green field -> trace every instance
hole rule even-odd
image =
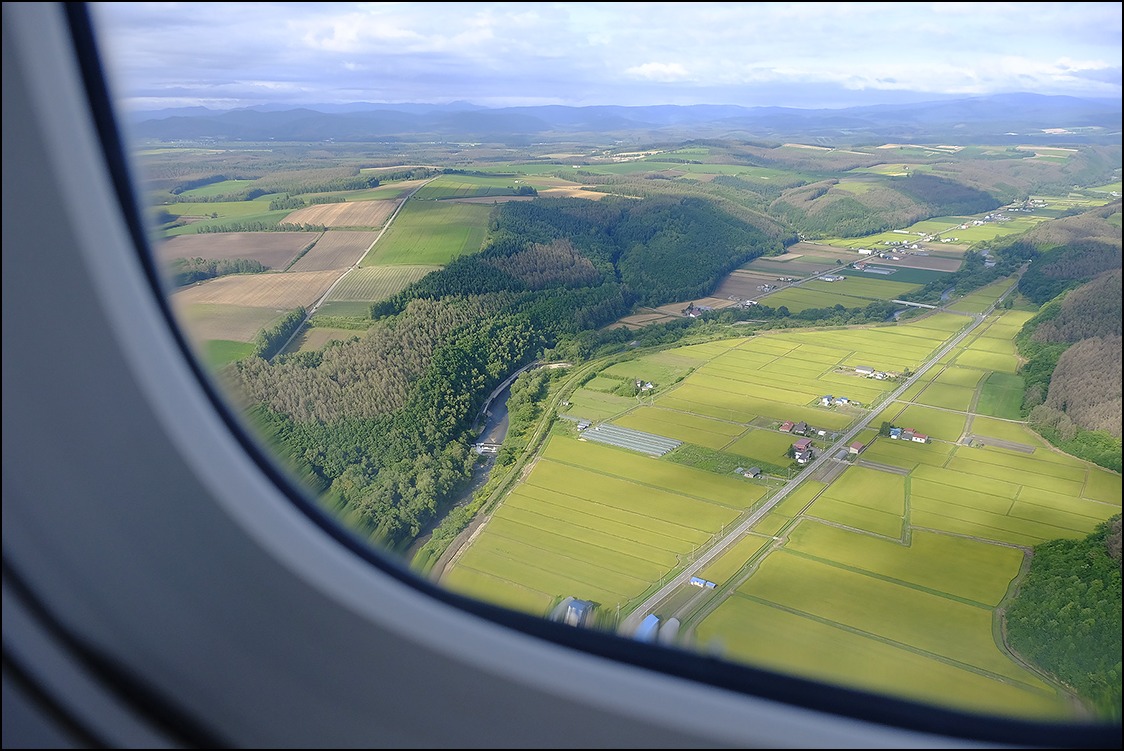
[[[610,607],[636,598],[711,535],[717,533],[736,518],[739,509],[759,499],[764,489],[750,483],[652,459],[613,447],[555,436],[523,485],[513,493],[490,520],[476,543],[465,552],[446,584],[490,601],[548,603],[554,598],[571,595]]]
[[[479,251],[483,241],[491,206],[486,204],[456,203],[432,201],[419,201],[411,199],[406,202],[385,233],[359,264],[364,267],[395,264],[412,265],[442,265],[461,255]]]
[[[269,211],[269,203],[276,196],[264,196],[251,201],[190,203],[180,203],[170,204],[160,207],[175,216],[185,218],[202,217],[185,225],[168,229],[162,233],[164,237],[168,237],[198,233],[205,228],[239,224],[246,225],[257,222],[272,224],[278,222],[291,213],[290,209]],[[212,218],[212,214],[218,215]]]
[[[201,343],[202,355],[205,365],[211,370],[218,370],[230,363],[247,357],[253,353],[255,346],[251,343],[223,340],[207,340]]]
[[[829,475],[811,475],[698,573],[719,586],[708,595],[686,586],[660,607],[684,608],[682,632],[695,646],[733,659],[960,708],[1032,716],[1069,716],[1061,694],[1011,657],[995,637],[996,612],[1018,575],[1028,548],[1047,540],[1079,538],[1120,509],[1121,477],[1051,449],[1021,422],[967,411],[1009,414],[1021,402],[1022,379],[1006,371],[1011,343],[1027,313],[1006,310],[985,320],[976,339],[960,346],[856,437],[867,446],[859,456],[825,462]],[[706,546],[768,498],[769,486],[722,472],[556,435],[451,572],[454,588],[538,613],[566,594],[626,612]],[[622,426],[673,438],[753,463],[785,465],[793,436],[772,429],[785,419],[828,429],[843,429],[868,414],[818,406],[821,394],[850,395],[876,405],[898,384],[855,376],[857,364],[895,372],[919,367],[968,320],[941,312],[898,326],[792,333],[783,331],[674,349],[609,366],[570,398],[569,413],[609,417]],[[650,405],[600,392],[633,377],[670,383]],[[875,435],[883,420],[930,435],[930,443],[899,441]],[[1002,288],[998,285],[975,296],[988,304]],[[976,437],[971,446],[957,443],[966,431]]]
[[[801,287],[790,287],[769,294],[759,299],[760,303],[776,309],[784,307],[793,313],[798,313],[808,309],[830,308],[838,304],[846,308],[860,308],[865,307],[874,301],[869,299],[856,297],[839,292]]]
[[[614,424],[629,428],[670,438],[712,449],[721,449],[746,430],[745,425],[717,420],[690,413],[642,405],[613,420]]]
[[[929,385],[913,400],[921,404],[953,410],[964,411],[968,409],[975,394],[975,389],[934,382]]]
[[[699,647],[727,658],[785,673],[792,673],[846,687],[854,687],[975,712],[986,711],[1035,719],[1068,717],[1068,706],[1050,690],[1038,687],[1038,681],[1028,674],[1026,681],[1012,681],[1004,677],[982,674],[970,664],[962,666],[943,658],[889,640],[879,635],[833,624],[830,620],[758,598],[742,596],[726,599],[713,615],[697,627],[696,638]],[[927,628],[938,630],[943,613]],[[871,670],[874,665],[893,666],[883,670]],[[833,582],[816,582],[816,586],[831,587]],[[809,595],[821,594],[816,588]]]
[[[992,608],[967,602],[947,590],[970,585],[979,572],[963,569],[948,576],[949,589],[935,589],[922,583],[888,577],[881,571],[859,571],[847,564],[788,551],[769,554],[758,571],[739,590],[697,628],[699,646],[720,642],[725,655],[768,667],[775,666],[834,682],[897,694],[978,711],[983,707],[1006,713],[1063,716],[1066,711],[1056,692],[1001,651],[991,636]],[[986,559],[994,566],[991,593],[1017,573],[1021,556]],[[842,553],[852,555],[872,544],[864,540],[853,550]],[[871,665],[893,665],[893,670],[872,670]],[[846,539],[832,539],[835,545],[848,545]],[[829,545],[819,544],[813,550],[827,550]],[[919,557],[933,554],[927,549]]]
[[[233,194],[249,188],[257,180],[249,179],[242,180],[238,179],[231,179],[209,184],[204,186],[179,193],[179,197],[196,198],[204,198],[229,194]]]
[[[1021,407],[1025,391],[1025,380],[1020,376],[1004,373],[993,372],[988,376],[981,389],[976,411],[979,414],[1008,419],[1017,420],[1021,418]]]
[[[369,302],[350,300],[343,301],[327,301],[317,309],[314,319],[324,316],[357,317],[370,318],[371,306]]]
[[[625,412],[639,404],[635,398],[612,395],[585,388],[577,389],[570,397],[568,405],[563,407],[564,413],[573,417],[582,418],[596,422],[608,419]]]
[[[796,439],[792,435],[768,430],[755,430],[750,431],[743,436],[726,447],[726,451],[739,454],[749,459],[754,459],[775,465],[786,466],[790,461],[785,454]]]
[[[415,201],[430,201],[463,198],[515,195],[517,189],[522,183],[520,179],[507,176],[459,175],[451,174],[437,177],[420,188],[411,199]]]
[[[872,276],[854,277],[844,271],[844,278],[833,282],[829,282],[818,279],[811,280],[803,284],[801,288],[847,295],[870,300],[891,300],[919,288],[920,284],[903,282],[896,279],[892,280],[886,277],[879,279]]]
[[[923,285],[933,281],[947,277],[949,272],[933,270],[901,267],[889,267],[894,269],[892,274],[881,274],[849,268],[844,272],[847,278],[884,280],[896,283],[903,283],[911,285]]]

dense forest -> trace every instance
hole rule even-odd
[[[1064,451],[1121,472],[1121,428],[1122,390],[1121,344],[1121,240],[1119,224],[1120,201],[1049,222],[999,246],[997,253],[1029,258],[1030,265],[1019,281],[1019,291],[1030,300],[1043,305],[1015,339],[1023,363],[1020,368],[1026,388],[1022,410],[1032,428]]]
[[[1021,585],[1017,597],[1006,611],[1005,620],[1008,642],[1019,653],[1041,666],[1094,703],[1099,714],[1117,720],[1121,718],[1122,695],[1121,612],[1121,517],[1118,513],[1114,518],[1102,523],[1084,540],[1054,540],[1035,546],[1029,573]]]

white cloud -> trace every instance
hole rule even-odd
[[[721,2],[563,3],[124,3],[93,3],[95,19],[108,30],[107,57],[132,88],[157,93],[174,80],[187,97],[190,76],[203,98],[246,81],[273,82],[280,94],[308,92],[304,103],[340,101],[447,101],[459,99],[493,103],[547,100],[563,103],[775,103],[760,98],[782,92],[791,107],[803,90],[843,89],[868,92],[985,93],[1020,91],[1105,97],[1120,96],[1121,8],[1120,3],[728,3]],[[254,104],[270,96],[268,87],[256,86]]]
[[[689,76],[687,71],[680,63],[668,63],[650,62],[642,65],[630,67],[624,72],[633,77],[653,81],[660,81],[665,82],[686,80]]]

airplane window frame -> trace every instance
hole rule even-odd
[[[1098,725],[1040,723],[958,712],[815,682],[681,650],[640,643],[616,636],[576,629],[458,595],[426,581],[389,556],[381,554],[343,528],[304,493],[246,429],[195,357],[166,299],[162,276],[153,262],[125,150],[97,50],[96,37],[86,3],[47,3],[45,12],[62,14],[58,29],[66,32],[73,56],[56,63],[79,72],[92,133],[113,193],[104,200],[117,205],[117,231],[107,233],[108,241],[128,243],[134,266],[132,283],[114,288],[148,295],[141,308],[159,311],[160,321],[134,322],[149,329],[145,335],[165,338],[159,353],[173,358],[161,366],[179,371],[169,387],[194,379],[193,404],[205,404],[211,413],[198,418],[228,432],[226,445],[242,453],[228,458],[259,474],[239,485],[270,496],[267,505],[277,510],[287,503],[291,512],[279,519],[251,519],[248,511],[225,502],[230,519],[296,577],[331,590],[329,566],[347,566],[352,582],[364,581],[375,591],[411,609],[433,611],[435,619],[452,619],[467,629],[466,644],[504,644],[512,658],[563,670],[564,663],[591,676],[625,667],[633,670],[617,684],[638,688],[645,682],[668,703],[678,695],[685,709],[713,707],[715,718],[664,718],[668,725],[712,744],[767,743],[805,722],[816,746],[833,737],[852,739],[869,732],[871,745],[930,745],[1019,744],[1066,747],[1119,747],[1119,729]],[[57,639],[79,653],[87,642],[73,623],[56,616],[48,597],[41,600],[14,550],[10,560],[7,532],[5,536],[5,611],[18,598],[36,606],[40,622],[51,624]],[[205,739],[207,721],[192,729],[192,718],[180,714],[174,698],[166,697],[139,711],[141,715],[165,716],[184,738]],[[410,624],[376,616],[370,603],[356,604],[359,594],[337,585],[325,598],[343,602],[384,627],[408,632]],[[655,707],[631,707],[623,696],[613,710],[656,727]],[[129,306],[129,300],[105,301],[107,270],[90,269],[91,280],[106,307]],[[739,709],[758,721],[775,714],[776,729],[738,727],[733,718]],[[112,659],[100,665],[97,650],[86,656],[88,668],[103,675],[113,673]],[[200,483],[222,497],[221,478],[202,478]],[[306,542],[308,549],[283,551],[283,542]],[[159,404],[160,395],[148,391],[156,413],[172,408]],[[504,669],[513,682],[525,678],[522,668]],[[582,692],[552,687],[580,704]],[[137,380],[152,379],[133,360]],[[419,641],[434,640],[439,634],[412,634]],[[5,672],[7,677],[9,644],[5,628]],[[209,458],[200,453],[187,459],[197,464]],[[131,357],[143,359],[147,353],[132,351]],[[123,350],[139,345],[121,342]],[[130,313],[108,312],[110,318]],[[149,381],[141,389],[160,386]]]

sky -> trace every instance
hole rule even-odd
[[[442,104],[464,100],[480,106],[710,104],[815,108],[931,100],[1016,92],[1121,99],[1121,2],[1038,3],[706,3],[158,3],[90,3],[114,95],[129,111],[188,106],[227,109],[267,104],[418,103]]]

